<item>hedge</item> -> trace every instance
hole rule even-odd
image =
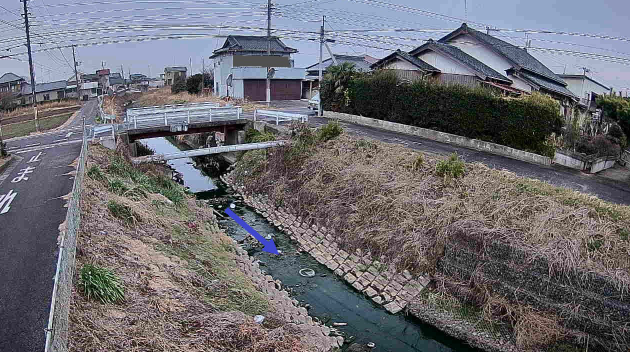
[[[554,133],[560,133],[563,123],[557,102],[539,93],[517,99],[504,98],[486,88],[472,88],[460,85],[445,85],[424,81],[417,81],[411,84],[400,82],[392,72],[381,71],[373,74],[363,75],[358,74],[348,82],[346,92],[342,95],[333,91],[330,83],[325,80],[322,84],[322,101],[324,109],[352,114],[426,128],[496,143],[535,153],[553,157],[554,147],[546,143],[547,137]]]

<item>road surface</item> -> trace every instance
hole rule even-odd
[[[0,283],[0,352],[18,352],[43,351],[45,343],[45,328],[47,327],[58,252],[57,241],[59,226],[65,220],[66,212],[64,196],[71,193],[74,179],[72,173],[77,168],[72,164],[80,155],[82,136],[82,117],[86,116],[86,124],[94,124],[96,101],[85,102],[75,121],[61,131],[45,133],[34,136],[7,140],[8,151],[18,158],[0,176]]]

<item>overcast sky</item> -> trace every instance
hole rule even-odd
[[[627,32],[630,2],[619,0],[584,3],[566,0],[524,0],[445,0],[428,2],[408,0],[279,0],[274,2],[280,12],[272,18],[272,28],[286,31],[278,34],[286,44],[300,51],[294,56],[296,67],[305,67],[318,61],[319,43],[305,39],[317,37],[322,14],[328,16],[326,30],[400,28],[452,30],[460,26],[462,18],[473,24],[490,25],[497,28],[563,31],[614,37],[630,37]],[[35,34],[56,33],[52,38],[42,39],[35,36],[33,48],[74,43],[99,42],[99,37],[171,34],[179,33],[211,35],[240,34],[265,34],[244,29],[220,30],[210,28],[140,32],[118,31],[87,32],[85,29],[137,24],[184,24],[223,25],[261,28],[266,26],[266,18],[262,12],[267,2],[258,0],[139,0],[134,3],[128,0],[29,0],[32,8]],[[156,76],[169,65],[192,66],[193,72],[200,72],[203,58],[210,67],[212,51],[222,44],[225,39],[208,37],[204,39],[172,40],[120,43],[76,48],[82,71],[92,72],[104,66],[120,73],[122,64],[126,77],[130,72]],[[627,65],[531,50],[530,52],[555,72],[582,73],[581,66],[590,69],[588,75],[618,91],[630,88],[630,42],[567,35],[529,34],[532,47],[559,49],[619,57],[629,60]],[[373,32],[360,34],[373,36],[366,41],[332,36],[337,42],[331,45],[333,52],[340,54],[367,54],[380,58],[397,48],[409,50],[424,43],[421,39],[440,39],[447,31],[414,33]],[[0,48],[3,54],[23,53],[23,31],[10,27],[18,25],[22,4],[17,0],[1,0],[0,5]],[[67,79],[71,75],[72,49],[66,49],[34,53],[37,82]],[[27,55],[0,60],[0,71],[28,76]],[[525,34],[516,32],[492,32],[502,39],[521,46],[525,44]],[[435,15],[405,9],[401,11],[364,2],[376,1],[382,4],[394,4],[431,12]],[[286,30],[298,31],[299,40],[289,38]],[[391,37],[418,38],[414,40],[400,40]],[[339,42],[355,43],[350,46]]]

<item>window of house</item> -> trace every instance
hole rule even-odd
[[[46,101],[50,100],[50,95],[48,94],[44,94],[43,96],[43,100]]]
[[[97,92],[97,88],[91,88],[91,92],[92,94],[96,94]]]

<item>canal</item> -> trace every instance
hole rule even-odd
[[[316,261],[307,253],[298,251],[298,245],[252,209],[246,206],[226,190],[226,186],[219,179],[208,175],[216,174],[215,170],[205,170],[196,167],[196,161],[189,159],[170,160],[168,164],[183,175],[184,185],[200,199],[206,200],[222,214],[226,206],[235,205],[234,211],[245,221],[259,233],[264,236],[271,235],[282,255],[275,255],[261,251],[259,247],[251,244],[251,238],[244,229],[230,219],[220,220],[219,225],[226,230],[227,234],[243,245],[250,255],[260,260],[261,269],[273,277],[282,281],[284,288],[291,292],[291,296],[309,308],[309,314],[330,326],[334,323],[343,323],[347,325],[335,327],[349,343],[344,345],[344,350],[354,342],[364,346],[371,342],[375,344],[373,352],[400,352],[405,351],[442,352],[454,351],[463,352],[479,351],[458,340],[447,335],[430,325],[425,324],[414,318],[406,316],[402,313],[391,315],[381,306],[377,305],[339,278],[330,270]],[[165,138],[155,138],[141,141],[157,153],[169,153],[179,151],[178,147]],[[315,270],[315,277],[305,277],[298,274],[304,268]]]

